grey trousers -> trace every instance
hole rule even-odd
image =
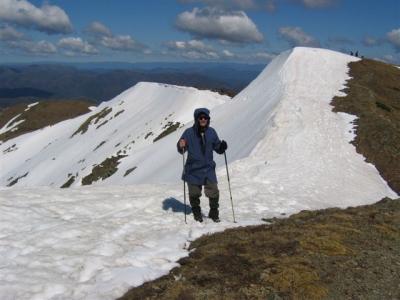
[[[209,199],[209,204],[211,209],[218,209],[219,205],[218,201],[219,199],[219,192],[217,183],[212,183],[207,180],[206,184],[204,186],[204,190],[205,194]],[[189,195],[190,203],[193,209],[200,206],[200,198],[202,194],[202,185],[197,185],[188,183]]]

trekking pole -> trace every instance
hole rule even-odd
[[[185,179],[183,179],[184,191],[184,219],[186,224],[187,224],[186,217],[186,188]],[[182,154],[183,162],[183,178],[185,178],[185,147],[183,147],[182,152],[183,150]]]
[[[229,174],[227,161],[226,152],[224,151],[225,162],[226,166],[227,176],[229,188],[231,204],[232,208],[232,211],[234,223],[236,223],[234,211],[233,204],[231,189],[230,183],[230,179]]]

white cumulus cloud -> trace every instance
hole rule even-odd
[[[299,0],[303,5],[309,8],[320,8],[327,7],[331,5],[336,1],[334,0]]]
[[[282,27],[280,28],[279,29],[279,34],[287,41],[288,41],[291,46],[302,46],[315,47],[319,47],[320,45],[319,41],[313,37],[303,31],[303,29],[299,27]]]
[[[164,44],[168,49],[174,53],[186,58],[193,59],[203,59],[208,60],[213,59],[217,59],[221,56],[214,50],[212,46],[208,45],[201,41],[197,40],[190,40],[188,41],[169,41]]]
[[[235,56],[235,54],[230,51],[226,49],[225,48],[222,52],[223,56],[227,58],[234,58]]]
[[[0,27],[0,41],[13,41],[21,39],[23,36],[24,35],[20,32],[19,32],[12,27],[10,26],[3,26],[5,27]]]
[[[92,34],[102,36],[112,36],[112,32],[111,31],[108,27],[101,23],[97,21],[94,21],[88,26],[87,31]]]
[[[229,10],[237,10],[235,9],[244,10],[253,10],[260,9],[275,10],[275,0],[179,0],[178,2],[185,4],[198,3],[202,3],[210,7],[215,7],[224,9]]]
[[[142,50],[146,47],[136,41],[129,35],[118,35],[116,36],[103,36],[101,39],[101,45],[102,45],[107,48],[114,50],[125,51],[138,50]]]
[[[203,51],[207,51],[212,50],[212,47],[207,45],[203,42],[198,40],[192,40],[188,41],[169,41],[165,43],[166,45],[169,49],[180,50],[190,50]]]
[[[49,34],[62,33],[68,33],[72,31],[72,25],[68,16],[64,10],[57,6],[45,3],[41,7],[37,7],[26,0],[0,0],[0,20],[23,27],[35,29]]]
[[[400,28],[396,29],[394,29],[391,31],[387,33],[387,38],[390,43],[399,51],[400,51]]]
[[[141,51],[145,54],[150,54],[149,50],[147,46],[137,41],[130,35],[116,35],[105,25],[100,22],[96,21],[90,24],[85,31],[93,38],[93,43],[98,44],[106,48],[117,51]]]
[[[44,40],[38,41],[22,40],[20,41],[12,41],[8,43],[9,47],[21,50],[22,52],[34,54],[38,55],[42,55],[55,54],[57,51],[57,47],[52,43]]]
[[[69,37],[65,38],[59,39],[58,46],[70,52],[67,53],[73,52],[79,54],[90,55],[99,53],[98,52],[98,51],[94,46],[83,40],[79,37]]]
[[[376,38],[371,36],[367,36],[362,39],[362,43],[364,46],[371,47],[376,46],[380,44],[381,44],[381,40],[378,38]]]
[[[201,9],[195,8],[191,11],[186,11],[178,15],[176,22],[176,27],[181,30],[189,33],[197,38],[217,39],[237,43],[259,43],[263,41],[263,36],[255,24],[247,15],[244,11],[226,11],[211,7],[206,7]]]

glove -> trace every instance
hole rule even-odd
[[[186,141],[184,139],[180,139],[182,140],[179,140],[177,144],[177,148],[179,153],[182,154],[186,151]]]
[[[184,149],[186,146],[186,140],[184,139],[180,139],[182,140],[179,140],[178,144],[180,149]]]
[[[225,149],[226,151],[228,147],[226,141],[222,140],[220,144],[219,150],[221,151],[219,152],[225,152]]]

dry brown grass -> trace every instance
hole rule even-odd
[[[105,179],[113,175],[118,169],[117,167],[119,163],[119,160],[127,156],[125,155],[118,154],[118,155],[107,158],[98,165],[97,165],[93,168],[91,173],[83,178],[82,181],[82,185],[89,185],[101,179]]]
[[[334,112],[346,112],[357,116],[358,118],[355,123],[357,136],[353,142],[356,147],[357,151],[366,157],[366,161],[373,163],[392,189],[400,194],[400,69],[388,64],[372,60],[363,59],[363,60],[356,62],[349,63],[351,80],[348,81],[346,90],[347,96],[343,97],[335,97],[332,102]]]
[[[79,133],[82,134],[83,134],[87,131],[89,127],[93,120],[94,125],[95,124],[96,124],[106,117],[107,115],[111,113],[112,109],[113,108],[107,107],[106,107],[99,112],[93,115],[92,115],[82,123],[78,129],[72,134],[71,138]],[[107,123],[107,119],[106,121],[102,121],[104,122],[100,124],[95,128],[97,129],[106,123]]]

